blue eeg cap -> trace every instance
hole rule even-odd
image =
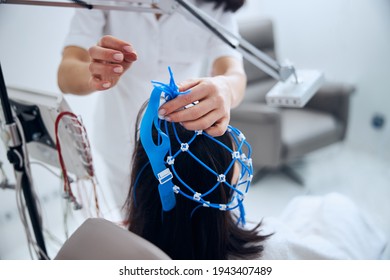
[[[160,82],[152,81],[154,87],[150,97],[149,103],[142,119],[140,131],[140,139],[148,157],[155,176],[159,183],[158,188],[163,210],[168,211],[174,208],[176,203],[175,195],[180,194],[187,198],[200,203],[200,206],[216,208],[223,211],[232,210],[236,208],[240,209],[240,217],[239,222],[245,225],[245,212],[242,203],[245,195],[249,189],[250,183],[253,177],[253,172],[251,156],[251,148],[244,135],[236,128],[229,126],[228,130],[235,144],[236,150],[234,151],[213,137],[202,131],[194,131],[193,137],[186,143],[182,143],[177,135],[174,122],[173,125],[175,135],[181,146],[180,150],[173,154],[171,148],[171,142],[169,136],[160,128],[167,125],[165,120],[160,120],[158,114],[161,97],[168,101],[173,99],[179,95],[188,93],[190,91],[180,92],[174,80],[172,70],[168,68],[170,75],[170,84],[165,84]],[[216,184],[210,190],[203,194],[197,192],[176,173],[174,166],[174,160],[181,152],[187,152],[198,161],[206,168],[215,174],[216,178]],[[190,145],[196,137],[207,137],[212,141],[219,143],[222,147],[230,152],[232,156],[232,162],[223,174],[219,174],[207,166],[193,155],[189,150]],[[227,204],[222,204],[212,203],[203,199],[207,195],[219,186],[221,183],[232,189],[235,193]],[[235,162],[239,163],[241,168],[240,175],[237,183],[233,185],[224,178],[233,166]],[[182,191],[179,187],[174,185],[172,180],[173,176],[178,179],[186,189],[193,194],[192,196]],[[157,144],[153,141],[152,132],[154,127],[157,131],[159,140]],[[247,156],[243,151],[244,147],[249,151]]]

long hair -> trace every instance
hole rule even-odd
[[[238,226],[236,216],[230,211],[223,211],[216,209],[203,207],[189,199],[180,195],[176,195],[176,206],[168,212],[163,212],[158,190],[158,182],[154,175],[146,153],[139,138],[139,133],[137,129],[133,156],[130,191],[126,201],[129,230],[152,242],[165,252],[173,259],[251,259],[259,257],[264,248],[260,243],[268,237],[259,235],[260,223],[253,230],[247,230]],[[186,153],[182,153],[175,160],[175,169],[180,177],[192,186],[196,186],[196,191],[200,193],[206,193],[210,187],[216,183],[216,177],[208,171]],[[190,146],[191,152],[212,169],[221,173],[227,169],[232,159],[231,154],[224,149],[217,143],[205,137],[198,136]],[[214,202],[224,204],[230,200],[231,194],[228,188],[220,186],[208,195],[207,199]],[[189,131],[176,123],[176,131],[182,141],[186,142],[194,135],[194,131]],[[173,123],[167,123],[168,131],[164,131],[170,136],[172,150],[180,150],[180,144],[176,141],[172,127]],[[233,144],[230,135],[226,133],[217,139],[232,149]],[[226,175],[226,180],[232,181],[233,169]],[[182,185],[174,176],[173,183],[183,189]],[[137,128],[140,121],[141,111],[137,119]],[[157,133],[153,132],[154,141],[157,141]]]
[[[215,7],[217,8],[222,5],[225,11],[228,11],[235,12],[239,9],[245,4],[245,0],[197,0],[200,2],[215,2]]]

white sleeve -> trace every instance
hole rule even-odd
[[[242,56],[236,49],[222,41],[219,37],[213,35],[209,42],[208,53],[209,63],[211,63],[220,57],[227,56],[234,57],[242,61]],[[219,23],[225,28],[237,36],[239,35],[238,26],[234,13],[230,12],[222,12],[218,20]]]
[[[77,46],[86,49],[96,44],[103,34],[104,27],[106,23],[106,17],[103,11],[99,10],[92,10],[76,9],[71,21],[68,33],[65,39],[64,46]]]

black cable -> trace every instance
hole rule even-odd
[[[73,2],[81,6],[82,7],[84,7],[88,9],[93,9],[93,5],[91,4],[86,3],[85,1],[79,0],[71,0],[71,2]]]
[[[14,122],[8,96],[6,87],[2,70],[1,65],[0,63],[0,93],[1,105],[2,107],[5,120],[5,124],[7,124],[8,125],[13,123]]]

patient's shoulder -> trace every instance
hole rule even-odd
[[[268,217],[263,220],[263,233],[275,232],[272,236],[264,242],[264,246],[263,259],[380,259],[383,252],[387,244],[387,241],[382,233],[353,201],[344,195],[334,193],[322,196],[300,196],[293,199],[286,207],[279,217]]]

